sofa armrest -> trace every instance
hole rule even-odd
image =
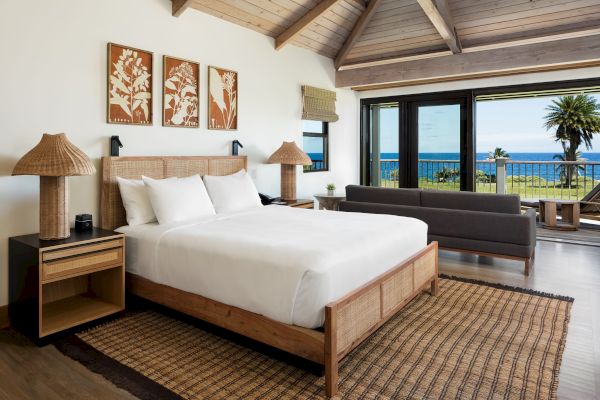
[[[530,208],[522,215],[527,218],[529,227],[530,241],[530,245],[534,248],[535,248],[537,240],[537,213],[535,208]]]

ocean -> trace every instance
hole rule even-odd
[[[507,175],[536,176],[548,180],[559,180],[560,176],[559,172],[554,165],[527,164],[507,164]],[[423,163],[419,169],[419,177],[432,177],[441,169],[445,167],[450,169],[459,167],[454,161],[447,163]],[[553,158],[556,153],[510,153],[510,160],[517,161],[555,161]],[[459,160],[459,153],[419,153],[419,160]],[[585,171],[580,170],[580,175],[600,180],[600,164],[586,166]],[[398,169],[398,162],[390,161],[382,164],[382,176],[387,177]],[[600,153],[594,153],[588,152],[582,154],[582,158],[589,162],[596,162],[600,163]],[[478,164],[477,169],[481,170],[486,174],[495,174],[495,167],[491,164]],[[398,153],[381,153],[381,160],[398,160]],[[322,160],[322,153],[308,153],[310,158],[317,163]],[[476,161],[486,161],[489,153],[477,153]]]
[[[553,156],[558,153],[510,153],[510,159],[517,161],[553,161]],[[433,159],[442,160],[459,160],[459,153],[419,153],[419,159],[429,160]],[[583,153],[582,157],[588,161],[592,162],[596,161],[600,162],[600,153]],[[386,160],[398,160],[398,153],[381,153],[381,159]],[[322,153],[308,153],[309,157],[314,161],[323,161]],[[486,160],[488,156],[488,153],[477,153],[477,160]]]

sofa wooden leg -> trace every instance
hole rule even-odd
[[[534,258],[533,256],[524,260],[525,264],[524,273],[525,276],[529,276],[532,263],[533,263]]]
[[[434,278],[431,282],[431,295],[436,297],[438,296],[440,291],[439,286],[439,278]]]

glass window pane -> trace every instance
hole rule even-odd
[[[302,125],[303,132],[316,133],[323,133],[323,122],[321,121],[307,120],[302,120],[303,126]]]
[[[393,187],[399,187],[399,108],[397,103],[391,104],[375,104],[371,106],[371,136],[370,140],[371,146],[371,157],[370,180],[372,186]]]
[[[460,140],[461,124],[460,117],[461,113],[460,104],[450,105],[422,106],[418,107],[418,136],[419,154],[418,169],[419,187],[427,189],[452,190],[460,190]]]
[[[324,141],[322,137],[318,137],[304,136],[303,141],[303,148],[312,161],[312,167],[306,169],[310,170],[319,169],[325,169],[324,145]]]

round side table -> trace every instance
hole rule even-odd
[[[319,204],[319,210],[326,209],[326,210],[337,211],[339,210],[339,205],[341,201],[345,200],[346,197],[343,195],[334,195],[322,194],[318,194],[314,196],[317,200]]]

